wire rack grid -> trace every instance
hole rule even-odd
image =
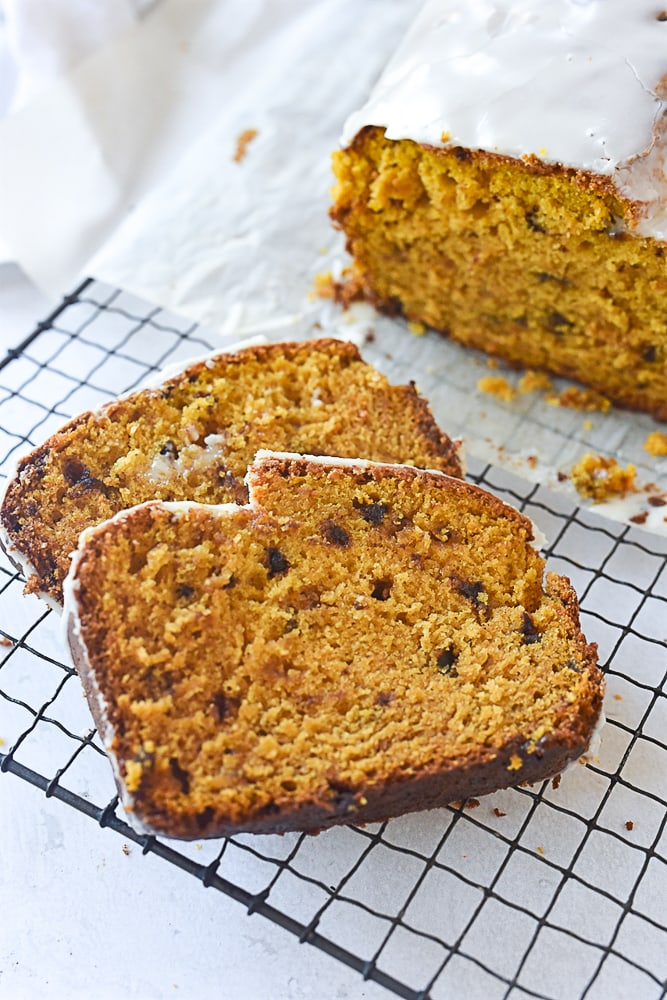
[[[558,782],[509,790],[430,813],[414,814],[379,825],[339,827],[319,835],[243,836],[191,845],[136,834],[126,821],[114,791],[112,775],[61,640],[57,615],[23,592],[23,580],[3,555],[0,568],[0,771],[18,776],[151,853],[279,925],[386,988],[388,994],[419,1000],[459,997],[474,998],[660,998],[667,993],[667,698],[667,540],[598,518],[573,506],[569,499],[479,462],[469,476],[526,511],[548,537],[548,568],[568,574],[579,592],[584,630],[598,644],[607,679],[607,720],[599,757],[585,766],[575,766]],[[99,282],[87,281],[0,363],[0,475],[6,480],[17,456],[46,437],[71,416],[141,383],[151,371],[222,344],[203,330]]]

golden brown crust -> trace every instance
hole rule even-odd
[[[246,501],[244,473],[258,448],[340,454],[430,466],[455,475],[462,475],[457,446],[437,427],[427,403],[412,385],[394,386],[364,362],[354,344],[325,338],[316,341],[255,346],[196,362],[156,387],[139,391],[75,418],[19,463],[16,477],[8,486],[0,514],[0,541],[19,568],[27,562],[28,588],[60,602],[62,584],[80,531],[120,510],[152,498],[209,502]]]
[[[585,751],[601,710],[602,682],[594,648],[581,634],[575,593],[566,578],[551,574],[542,589],[543,561],[530,543],[533,528],[524,516],[472,484],[416,469],[349,464],[267,455],[250,469],[252,506],[222,509],[144,504],[90,531],[73,567],[72,590],[65,607],[72,651],[103,739],[116,762],[122,799],[147,829],[186,838],[299,829],[312,831],[342,822],[369,822],[552,776]]]

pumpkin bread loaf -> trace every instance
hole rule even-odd
[[[180,838],[202,838],[241,832],[315,831],[338,823],[375,821],[554,775],[586,751],[601,712],[602,684],[594,647],[581,634],[576,598],[567,579],[552,574],[543,579],[544,563],[534,545],[532,522],[499,499],[462,480],[415,468],[261,452],[249,469],[250,502],[245,506],[148,502],[84,532],[66,583],[64,612],[71,648],[103,741],[113,761],[122,800],[139,828]]]
[[[667,420],[667,72],[665,14],[653,0],[550,0],[492,0],[483,4],[462,4],[454,0],[429,0],[364,106],[349,118],[335,162],[333,219],[344,230],[353,259],[354,283],[380,309],[418,321],[463,344],[500,356],[515,366],[545,369],[585,383],[616,403]]]
[[[70,556],[84,528],[149,499],[244,503],[248,496],[243,482],[247,467],[259,448],[333,454],[430,467],[455,475],[462,474],[456,444],[437,428],[427,403],[412,385],[396,387],[362,359],[355,345],[331,339],[255,346],[198,361],[159,385],[146,388],[76,418],[21,461],[15,478],[9,483],[0,512],[0,542],[28,579],[28,588],[59,605]]]

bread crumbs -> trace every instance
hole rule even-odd
[[[351,303],[363,300],[363,291],[360,279],[353,275],[351,268],[344,268],[340,280],[335,280],[331,272],[324,272],[315,275],[313,286],[313,293],[316,298],[330,299],[347,309]]]
[[[253,140],[257,137],[258,131],[253,128],[248,128],[241,132],[237,138],[236,147],[233,157],[233,162],[240,163],[245,158],[248,147]]]
[[[593,390],[571,386],[559,393],[547,397],[547,402],[551,405],[574,409],[586,412],[608,412],[611,407],[610,400]]]
[[[657,457],[662,456],[667,456],[667,434],[660,431],[652,431],[647,437],[643,446],[645,451],[652,455]]]
[[[630,463],[624,470],[615,459],[592,453],[586,453],[571,469],[570,478],[577,491],[581,496],[592,499],[596,502],[603,501],[613,496],[624,495],[629,492],[635,491],[636,468]]]
[[[510,402],[516,397],[517,392],[505,378],[501,376],[489,376],[491,375],[480,378],[477,384],[477,388],[481,391],[500,399],[505,402]]]
[[[521,393],[525,394],[540,390],[551,390],[553,385],[549,377],[543,372],[531,370],[527,370],[520,380],[518,386]]]

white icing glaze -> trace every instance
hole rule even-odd
[[[191,444],[180,448],[176,457],[166,454],[159,453],[153,457],[150,465],[144,473],[147,480],[154,484],[159,485],[175,481],[187,480],[189,472],[206,472],[216,465],[224,464],[226,459],[225,444],[226,438],[225,434],[210,434],[204,439],[203,446],[196,444]]]
[[[386,68],[365,106],[350,116],[344,127],[343,143],[347,145],[364,125],[383,126],[391,139],[408,139],[437,146],[455,145],[518,157],[533,155],[548,163],[558,163],[612,177],[623,196],[644,203],[637,233],[667,239],[667,136],[664,76],[667,72],[667,21],[657,20],[663,8],[654,0],[470,0],[428,0],[405,39]]]
[[[599,754],[602,741],[602,733],[606,723],[606,715],[603,706],[592,730],[587,747],[580,756],[570,761],[561,772],[565,774],[577,767],[591,763],[599,763]]]

